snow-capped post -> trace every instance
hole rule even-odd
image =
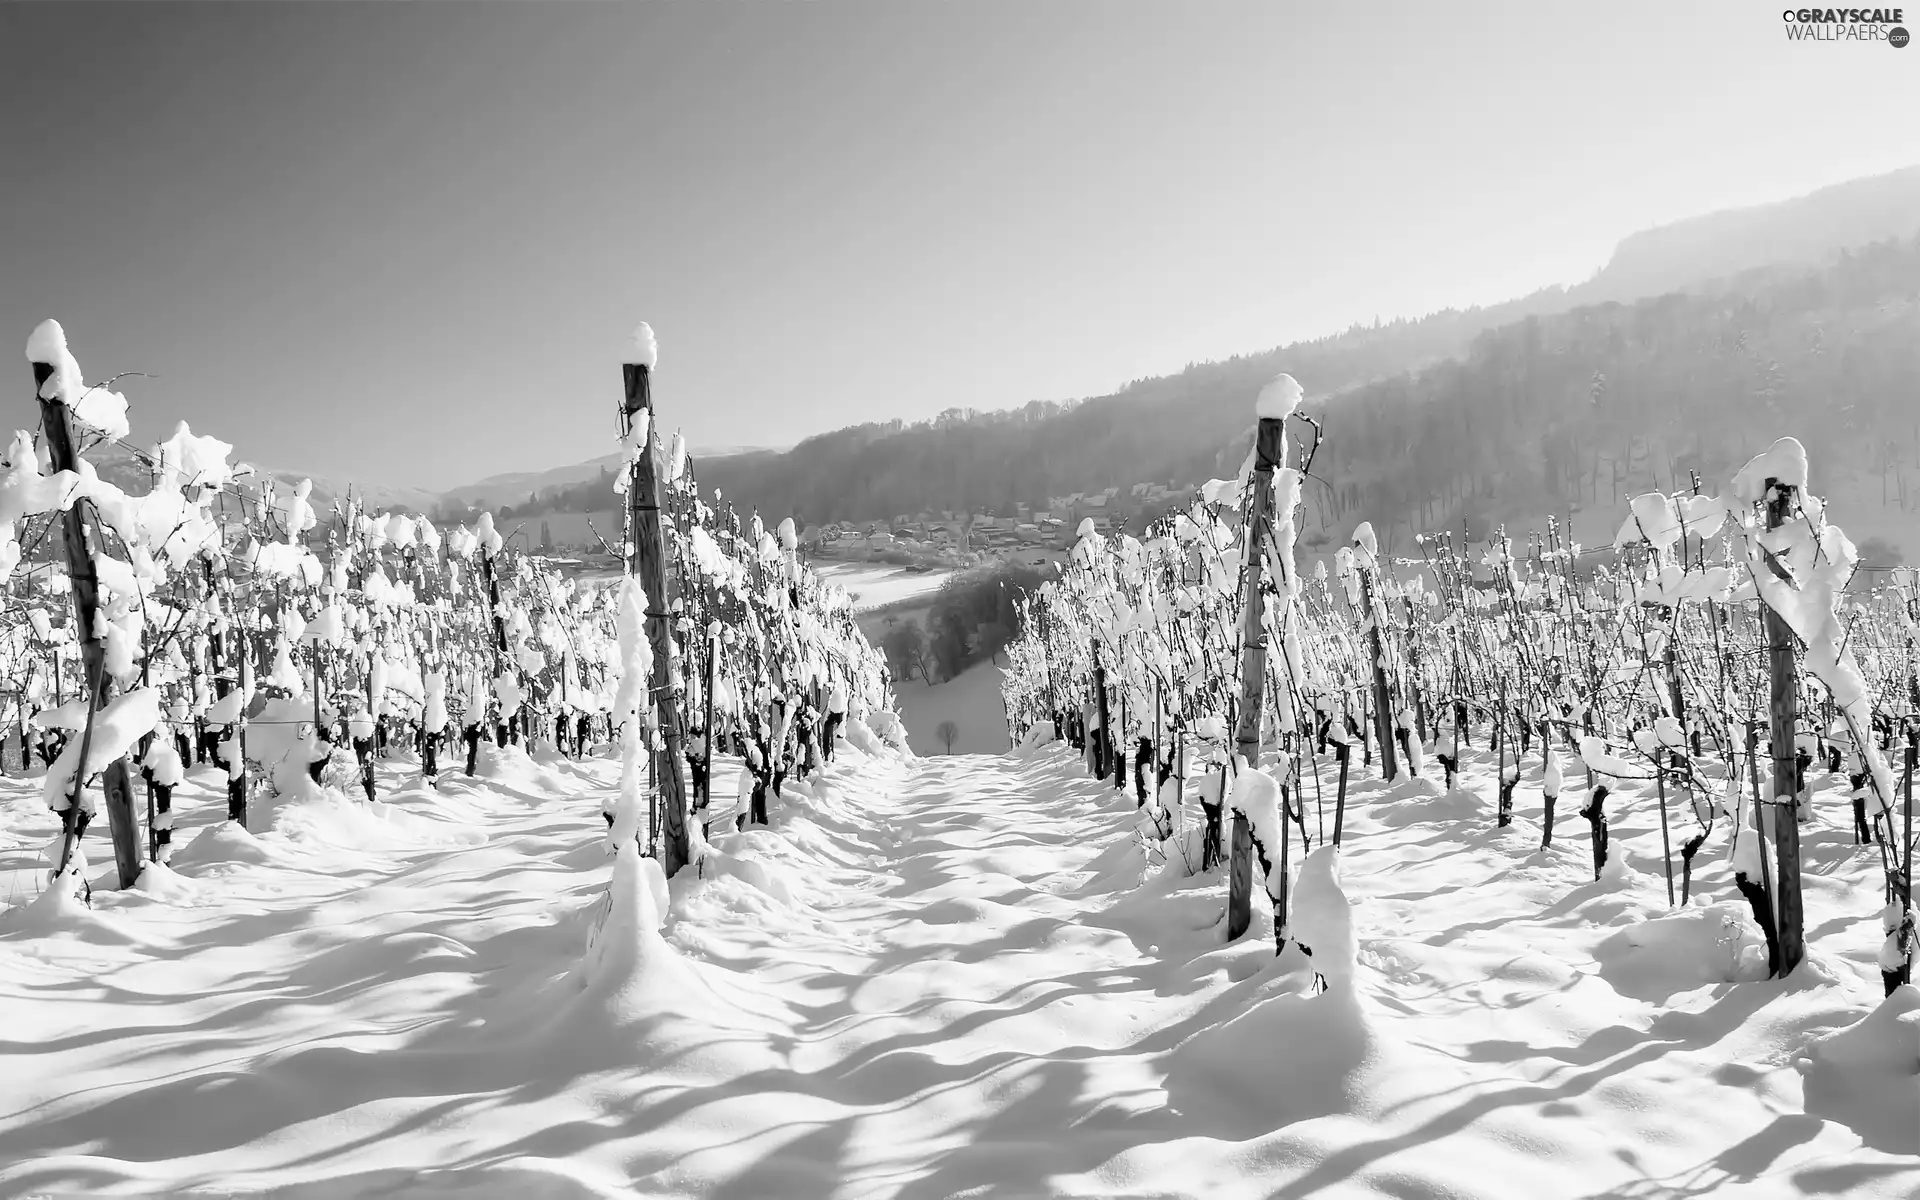
[[[1920,764],[1920,749],[1914,729],[1910,724],[1905,730],[1903,783],[1903,830],[1900,843],[1902,864],[1889,903],[1883,913],[1883,923],[1888,927],[1880,962],[1885,992],[1890,996],[1898,988],[1911,982],[1916,949],[1920,949],[1920,932],[1916,931],[1913,909],[1913,788],[1916,766]],[[1887,825],[1890,832],[1893,823],[1889,813]]]
[[[652,691],[657,723],[664,747],[656,766],[663,818],[660,853],[663,872],[670,878],[690,859],[686,799],[681,768],[682,748],[676,698],[670,686],[671,632],[669,623],[663,537],[660,522],[659,481],[654,463],[650,375],[658,357],[652,330],[643,324],[634,333],[623,364],[624,399],[622,413],[624,431],[640,433],[627,494],[633,542],[629,562],[629,572],[639,577],[648,599],[645,623],[652,654]]]
[[[1255,442],[1255,462],[1250,484],[1251,494],[1244,532],[1244,563],[1240,638],[1241,644],[1240,699],[1236,712],[1235,753],[1250,766],[1259,766],[1265,689],[1267,641],[1264,620],[1264,599],[1261,589],[1265,560],[1262,543],[1271,512],[1273,474],[1285,451],[1285,417],[1260,415]]]
[[[494,677],[496,681],[504,678],[507,648],[505,620],[494,562],[494,551],[488,543],[491,539],[483,537],[479,545],[484,583],[491,619]],[[503,709],[496,719],[495,740],[497,746],[504,747],[508,739],[507,715]]]
[[[1056,696],[1052,660],[1053,656],[1048,620],[1049,606],[1043,595],[1038,605],[1038,625],[1045,669],[1047,696],[1047,708],[1052,723],[1055,739],[1060,741],[1062,732],[1061,712]]]
[[[1554,825],[1555,807],[1563,786],[1562,773],[1557,760],[1549,747],[1542,775],[1543,805],[1542,836],[1541,850],[1545,852],[1551,845]]]
[[[1244,559],[1241,622],[1240,698],[1236,712],[1235,753],[1249,767],[1259,767],[1266,679],[1267,640],[1261,587],[1265,560],[1263,541],[1271,512],[1274,473],[1285,454],[1285,420],[1292,406],[1281,412],[1271,406],[1265,390],[1255,404],[1258,420],[1250,485],[1251,496],[1243,532]],[[1235,940],[1245,932],[1251,921],[1253,838],[1249,817],[1236,807],[1231,826],[1227,939]]]
[[[91,501],[75,498],[61,513],[61,530],[75,612],[73,634],[81,649],[84,683],[90,687],[90,713],[97,714],[106,706],[113,683],[105,668],[107,647],[97,631],[96,614],[99,607],[99,582],[94,555],[99,542]],[[29,341],[28,351],[51,472],[78,470],[78,454],[74,444],[68,398],[55,371],[72,363],[60,325],[49,319],[36,328]],[[121,888],[133,886],[142,867],[127,760],[123,754],[106,766],[101,778]],[[64,871],[89,817],[79,799],[86,780],[87,739],[92,735],[94,718],[89,716],[82,738],[81,759],[74,773],[72,799],[62,813],[62,838],[55,871]]]
[[[1652,756],[1656,785],[1656,800],[1658,804],[1661,828],[1666,889],[1670,908],[1675,904],[1675,898],[1672,865],[1672,852],[1666,792],[1666,773],[1668,749],[1665,745],[1655,745]]]
[[[1362,522],[1353,535],[1357,548],[1362,554],[1359,569],[1363,613],[1371,662],[1371,712],[1374,741],[1378,743],[1383,780],[1392,783],[1398,776],[1397,756],[1394,742],[1390,696],[1385,667],[1383,638],[1381,626],[1385,618],[1384,606],[1377,602],[1375,594],[1378,571],[1378,547],[1370,522]]]
[[[1780,956],[1777,978],[1788,976],[1804,957],[1804,923],[1797,807],[1795,635],[1786,619],[1769,604],[1764,606],[1770,674],[1770,748],[1773,765],[1771,810],[1776,816],[1773,830],[1777,864],[1774,882]],[[1769,532],[1787,524],[1796,506],[1796,485],[1771,476],[1765,480],[1765,523]],[[1770,560],[1768,566],[1784,576],[1783,568]]]
[[[1097,779],[1105,779],[1108,749],[1112,744],[1109,724],[1110,716],[1106,669],[1104,663],[1099,639],[1095,638],[1092,644],[1093,666],[1093,687],[1099,727],[1090,738],[1093,776]]]
[[[721,626],[717,621],[710,624],[706,632],[706,648],[702,694],[703,716],[702,722],[701,777],[704,782],[703,794],[695,798],[700,803],[711,804],[712,759],[715,736],[714,725],[714,690],[716,682],[717,661],[721,644]],[[828,737],[833,736],[830,728]]]

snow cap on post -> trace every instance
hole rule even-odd
[[[58,320],[48,319],[41,322],[29,337],[26,353],[30,363],[47,370],[38,390],[39,399],[57,401],[69,407],[74,418],[112,439],[124,438],[131,432],[126,417],[127,402],[124,396],[99,386],[88,389]],[[41,373],[36,369],[36,381],[41,380]]]
[[[1256,416],[1262,419],[1287,419],[1295,413],[1303,400],[1303,389],[1290,374],[1281,373],[1262,388],[1256,402]]]
[[[624,350],[623,363],[643,365],[651,372],[657,364],[657,341],[649,324],[641,321],[630,335]]]
[[[30,363],[48,368],[48,374],[38,393],[40,398],[71,403],[72,393],[82,385],[79,368],[69,349],[63,328],[57,320],[46,319],[37,326],[28,339],[26,355]]]
[[[1805,491],[1808,477],[1808,461],[1804,446],[1794,437],[1782,437],[1766,450],[1752,458],[1733,476],[1730,489],[1738,499],[1750,503],[1764,499],[1768,479]]]
[[[1370,521],[1363,521],[1355,528],[1352,539],[1355,547],[1362,551],[1369,560],[1376,558],[1378,553],[1377,539]]]

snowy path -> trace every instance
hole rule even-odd
[[[184,789],[180,879],[150,895],[100,892],[96,914],[47,936],[13,910],[0,927],[0,1193],[553,1196],[1448,1196],[1909,1195],[1920,1174],[1897,1140],[1848,1096],[1822,1098],[1792,1062],[1811,1038],[1856,1021],[1878,998],[1861,980],[1872,951],[1855,895],[1866,859],[1823,829],[1809,839],[1812,969],[1795,985],[1705,983],[1729,943],[1722,909],[1665,918],[1656,826],[1630,803],[1614,833],[1629,868],[1620,879],[1590,883],[1583,824],[1562,818],[1562,844],[1542,855],[1536,826],[1494,831],[1484,799],[1358,785],[1344,870],[1361,936],[1359,998],[1348,1006],[1313,996],[1298,952],[1275,959],[1263,900],[1247,938],[1222,946],[1220,881],[1151,872],[1130,836],[1133,805],[1050,748],[1029,757],[868,758],[853,751],[815,787],[792,787],[769,829],[719,837],[705,877],[678,882],[665,942],[632,978],[582,988],[576,969],[607,871],[598,814],[613,764],[535,764],[513,753],[433,794],[390,772],[391,805],[289,804],[257,840],[222,836],[204,783]],[[20,868],[49,823],[14,780],[0,784],[0,870]]]

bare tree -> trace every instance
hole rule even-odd
[[[959,731],[956,722],[949,719],[939,723],[935,730],[936,736],[944,745],[947,753],[951,756]]]

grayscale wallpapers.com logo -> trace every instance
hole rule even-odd
[[[1784,10],[1782,14],[1789,40],[1814,42],[1883,41],[1897,49],[1906,47],[1910,39],[1909,31],[1903,26],[1904,14],[1902,9],[1836,9],[1804,8]]]

